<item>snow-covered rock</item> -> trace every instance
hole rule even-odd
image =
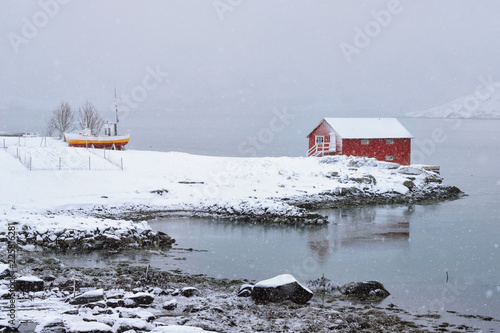
[[[112,327],[103,323],[97,322],[82,321],[70,321],[67,326],[68,330],[68,333],[114,333]]]
[[[0,299],[9,299],[11,298],[11,294],[8,289],[0,289]]]
[[[243,284],[239,289],[237,295],[239,297],[249,297],[252,295],[253,287],[255,287],[251,284]]]
[[[176,299],[171,299],[173,300],[168,300],[163,303],[162,306],[163,309],[171,311],[172,310],[176,309],[178,305],[178,303]]]
[[[9,264],[0,264],[0,279],[2,279],[10,275],[10,268]]]
[[[35,333],[53,333],[66,332],[66,329],[64,321],[62,317],[63,316],[51,314],[42,319],[44,320],[42,320],[36,327],[35,329]]]
[[[185,287],[180,290],[180,294],[185,297],[201,296],[201,293],[197,288],[193,287]]]
[[[171,325],[169,326],[163,326],[157,327],[150,332],[153,333],[196,333],[209,332],[214,333],[216,332],[203,330],[202,328],[189,326]]]
[[[127,300],[131,300],[135,302],[137,304],[142,304],[146,305],[151,304],[154,300],[154,295],[149,293],[141,292],[137,292],[139,293],[129,293],[125,295],[125,302],[127,302]]]
[[[153,325],[145,321],[145,320],[133,318],[120,318],[115,321],[115,322],[112,328],[115,332],[124,332],[128,330],[149,331],[151,331],[154,327]]]
[[[397,169],[398,173],[406,175],[419,175],[426,172],[425,171],[425,170],[420,167],[412,166],[402,166]]]
[[[15,291],[30,292],[34,292],[43,291],[44,287],[44,281],[41,279],[35,276],[22,276],[24,277],[20,277],[15,280]]]
[[[70,304],[75,305],[93,303],[91,302],[96,302],[100,301],[104,299],[104,290],[102,289],[98,289],[94,290],[88,291],[70,300]]]
[[[312,298],[313,292],[299,283],[291,274],[283,274],[266,280],[261,281],[254,285],[252,292],[252,298],[258,302],[281,302],[285,300],[290,300],[293,302],[300,304],[305,304]]]
[[[126,298],[125,300],[124,298],[123,306],[127,308],[134,308],[140,305],[134,300],[130,298]]]
[[[17,330],[17,326],[12,324],[7,320],[0,320],[0,332],[16,332]]]
[[[155,319],[155,315],[150,311],[146,309],[138,308],[136,308],[132,310],[120,309],[120,317],[125,318],[139,318],[146,321],[147,322],[149,322]]]
[[[124,300],[122,299],[107,299],[106,301],[106,305],[111,308],[123,307],[124,305]]]

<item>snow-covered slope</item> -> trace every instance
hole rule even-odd
[[[429,118],[456,118],[479,119],[500,119],[500,91],[498,83],[486,87],[484,86],[478,88],[475,92],[458,98],[443,105],[431,108],[427,110],[406,113],[402,116],[406,117]]]

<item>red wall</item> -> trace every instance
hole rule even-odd
[[[411,161],[411,138],[406,138],[402,139],[393,139],[395,144],[386,144],[386,139],[369,139],[369,145],[361,145],[361,139],[342,139],[341,155],[364,156],[371,157],[381,161],[386,161],[386,156],[394,156],[394,160],[390,161],[404,165],[409,165]],[[315,136],[317,135],[325,137],[325,143],[330,143],[330,133],[335,131],[325,122],[322,122],[309,136],[309,149],[315,145]],[[340,140],[337,138],[337,152],[340,152]]]
[[[343,155],[362,156],[372,157],[382,161],[386,161],[385,157],[388,155],[394,156],[394,160],[390,161],[404,165],[409,165],[411,160],[411,138],[406,138],[402,139],[393,139],[395,144],[386,144],[386,139],[369,139],[369,145],[361,145],[361,139],[343,139]]]
[[[330,132],[333,132],[332,128],[324,121],[310,134],[309,139],[309,149],[315,145],[315,136],[324,136],[325,138],[325,143],[329,143],[330,141]]]

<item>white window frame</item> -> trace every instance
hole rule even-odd
[[[386,155],[385,158],[386,161],[393,161],[394,160],[394,156],[390,155]]]
[[[324,145],[325,141],[325,137],[323,136],[315,136],[315,144],[318,145]],[[317,139],[321,138],[321,143],[317,142],[320,141]]]
[[[394,143],[394,139],[386,139],[386,144],[389,145],[395,144]]]
[[[369,145],[369,141],[371,140],[366,139],[362,139],[360,141],[362,146],[363,145]]]

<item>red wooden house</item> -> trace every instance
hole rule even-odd
[[[308,156],[345,155],[371,157],[381,161],[388,161],[398,163],[404,165],[409,165],[411,158],[411,142],[412,136],[400,122],[394,118],[324,118],[307,137],[309,140],[309,145]]]

